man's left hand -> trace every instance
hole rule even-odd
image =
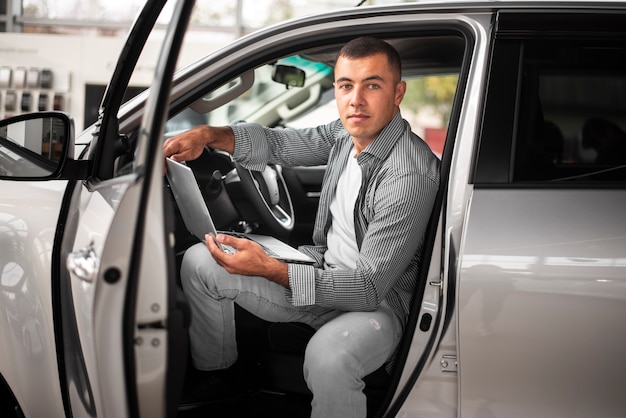
[[[260,276],[289,288],[288,265],[267,255],[261,246],[257,243],[245,238],[239,238],[226,234],[218,234],[215,237],[212,233],[205,236],[206,245],[217,262],[229,273],[250,276]],[[217,243],[229,246],[237,250],[233,253],[224,252]]]

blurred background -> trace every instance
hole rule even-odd
[[[77,133],[96,120],[101,99],[127,35],[145,0],[0,0],[0,119],[31,111],[61,110],[73,114]],[[323,12],[348,8],[397,3],[401,0],[197,0],[194,15],[178,64],[181,68],[251,32],[286,20]],[[431,137],[445,135],[445,130],[438,129],[445,124],[456,80],[439,77],[430,81],[427,77],[413,82],[428,84],[427,88],[410,89],[403,104],[403,115],[409,119],[421,118],[419,126],[431,126],[431,132],[418,132]],[[154,66],[161,42],[156,31],[144,52],[127,93],[129,98],[148,87],[154,75]],[[170,7],[160,16],[160,24],[164,30],[168,21]],[[411,91],[426,91],[430,94],[417,96]]]

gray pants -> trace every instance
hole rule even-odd
[[[401,323],[385,302],[374,312],[347,312],[315,306],[294,306],[286,300],[284,287],[260,277],[231,275],[215,262],[205,245],[201,243],[190,248],[185,254],[181,270],[182,284],[192,310],[192,319],[190,327],[190,342],[193,365],[199,370],[212,370],[223,369],[233,365],[237,358],[234,302],[261,319],[273,322],[303,322],[317,330],[305,349],[304,376],[309,388],[313,393],[312,416],[321,418],[338,417],[366,417],[366,398],[362,391],[364,387],[363,377],[380,368],[392,355],[401,337]]]

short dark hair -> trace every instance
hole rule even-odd
[[[396,49],[387,42],[371,36],[363,36],[354,39],[345,44],[338,53],[337,58],[342,57],[353,59],[363,58],[378,54],[384,54],[387,58],[389,64],[391,68],[397,75],[399,81],[401,77],[401,60],[399,54]]]

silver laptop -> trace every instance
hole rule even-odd
[[[204,242],[206,233],[218,234],[192,170],[187,166],[167,158],[167,177],[172,191],[186,228],[195,236]],[[314,260],[310,257],[276,238],[263,235],[226,232],[219,232],[253,240],[263,247],[266,252],[270,256],[289,263],[296,263],[313,264]],[[227,252],[227,248],[222,248]]]

